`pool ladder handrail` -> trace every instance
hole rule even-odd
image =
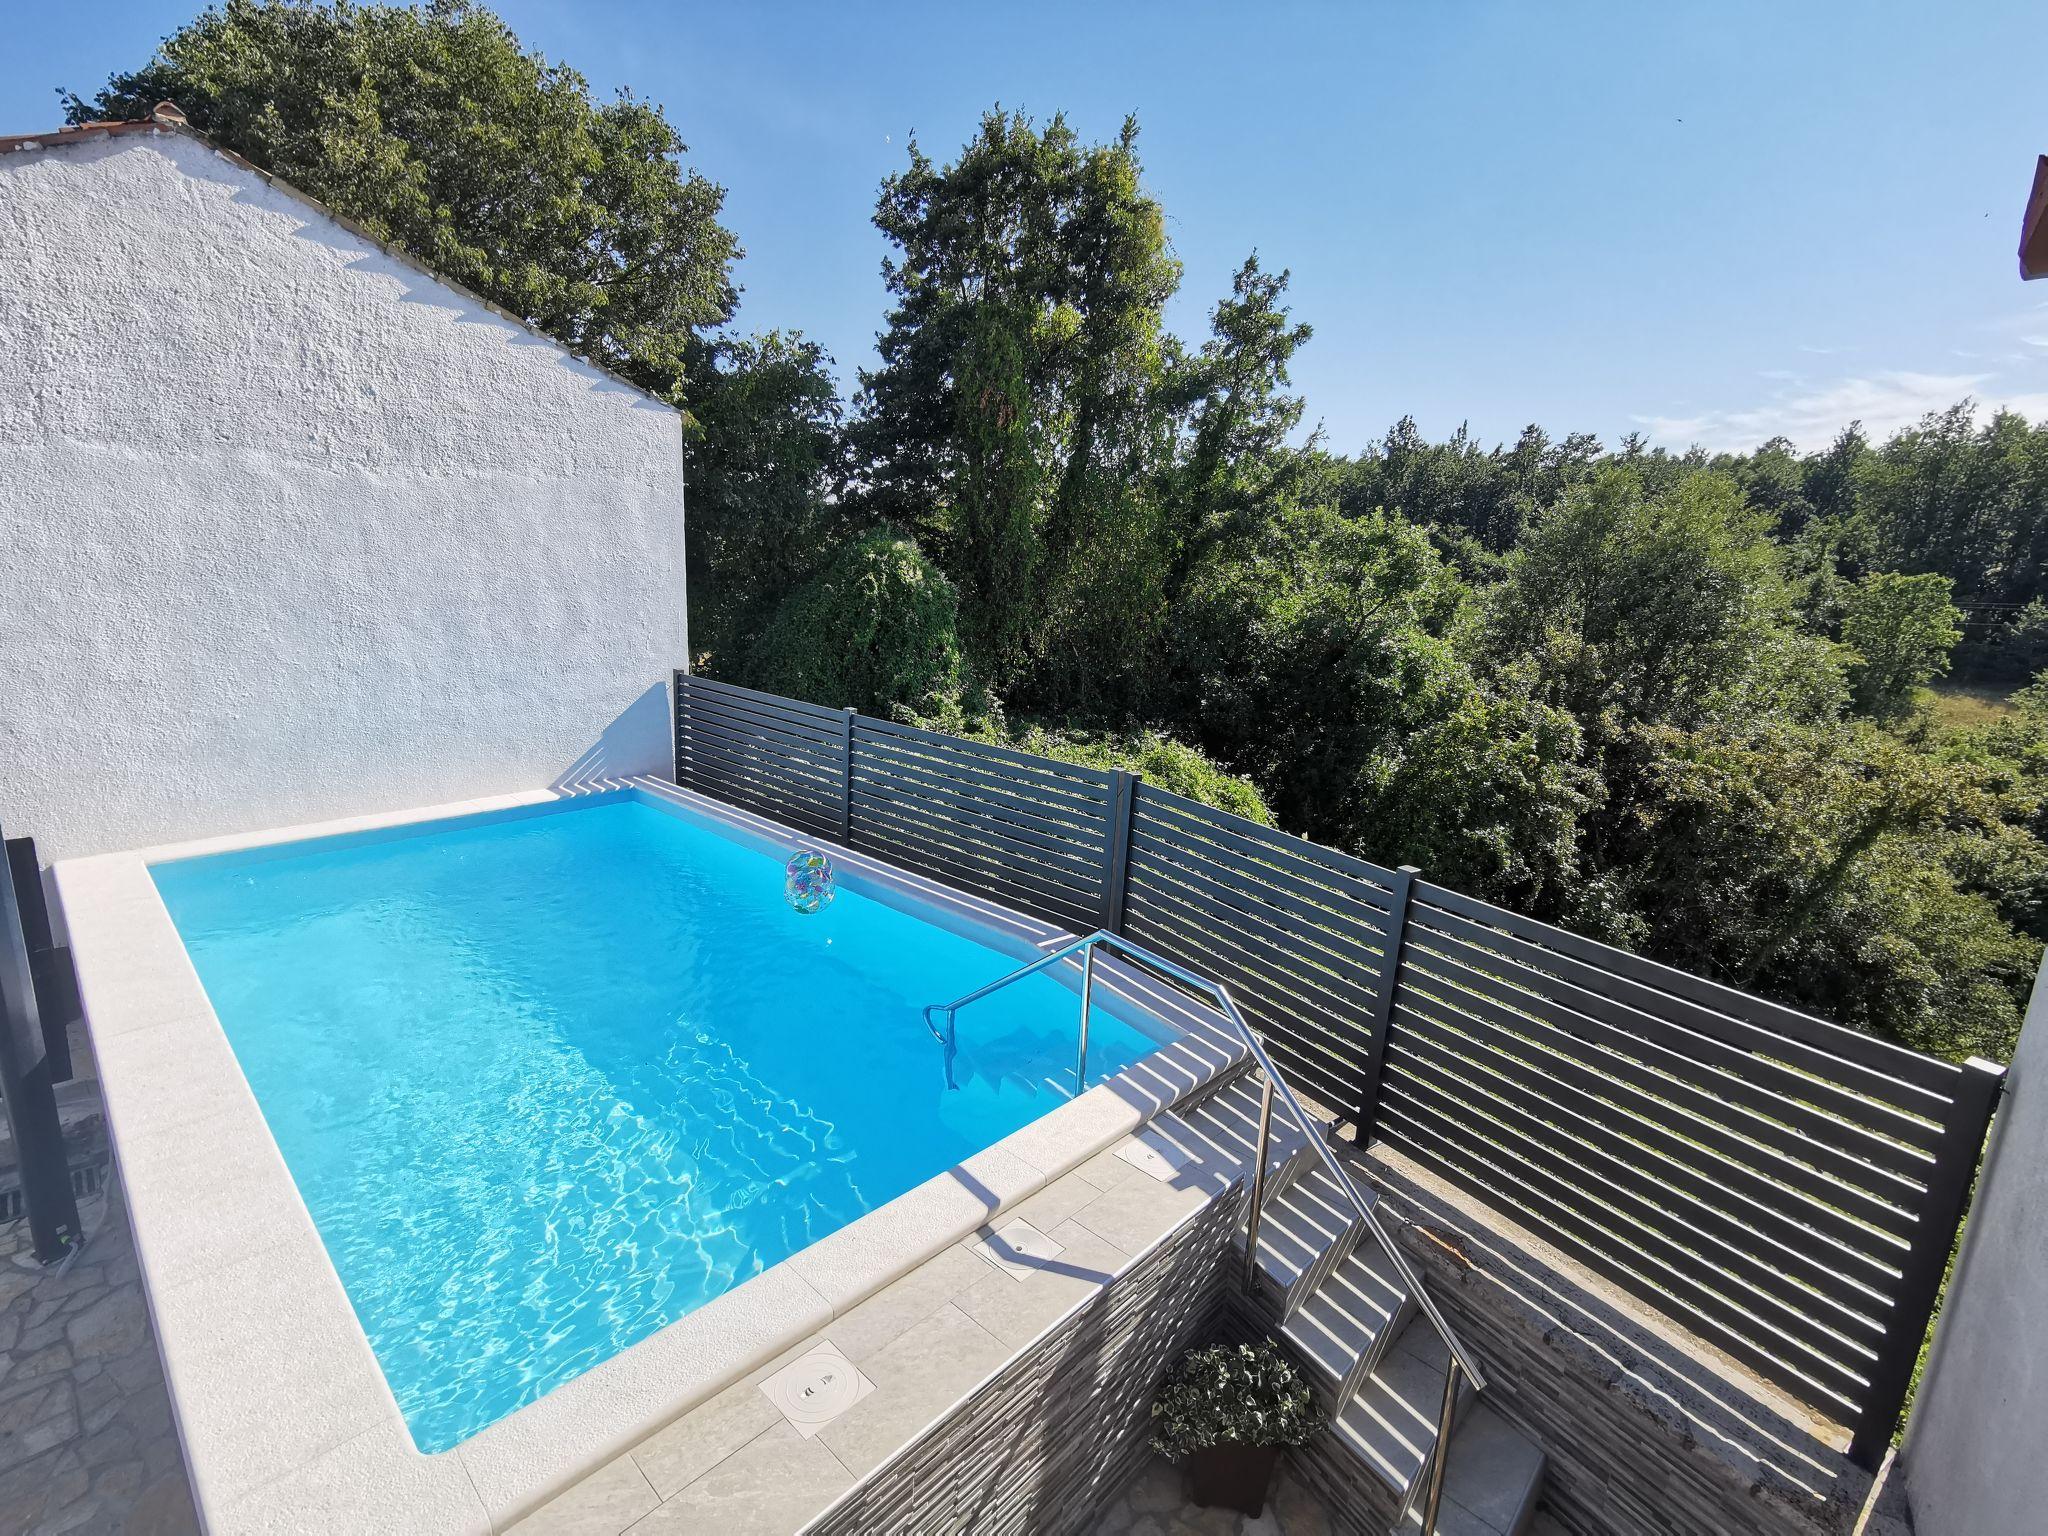
[[[1052,951],[1010,973],[947,1004],[930,1004],[922,1010],[926,1026],[941,1044],[950,1043],[958,1010],[1032,975],[1080,955],[1083,966],[1075,1094],[1085,1091],[1089,1025],[1096,954],[1103,948],[1207,999],[1230,1022],[1263,1075],[1256,1153],[1252,1166],[1243,1282],[1246,1295],[1256,1288],[1258,1242],[1273,1110],[1277,1098],[1393,1266],[1397,1276],[1449,1353],[1435,1444],[1430,1454],[1420,1536],[1434,1536],[1441,1500],[1450,1438],[1455,1420],[1461,1373],[1476,1391],[1485,1389],[1485,1378],[1357,1188],[1235,1004],[1227,988],[1121,936],[1100,929]],[[1397,1528],[1407,1518],[1417,1484],[1411,1484],[1395,1523]],[[945,1033],[933,1021],[934,1013],[945,1015]]]

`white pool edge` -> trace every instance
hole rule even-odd
[[[491,1425],[446,1453],[415,1451],[399,1409],[148,871],[151,863],[537,805],[619,787],[665,799],[757,839],[825,846],[871,895],[894,890],[953,916],[978,939],[1026,956],[1062,930],[653,778],[559,790],[546,790],[63,861],[52,871],[74,954],[140,1267],[201,1519],[211,1532],[267,1528],[259,1512],[293,1508],[317,1526],[321,1509],[407,1531],[499,1531],[599,1466],[1090,1157],[1244,1058],[1242,1045],[1176,994],[1114,966],[1104,968],[1117,1013],[1141,1021],[1138,1006],[1181,1032],[1139,1063]]]

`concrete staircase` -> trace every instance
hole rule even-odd
[[[1296,1126],[1276,1108],[1268,1157],[1266,1192],[1256,1260],[1258,1300],[1324,1400],[1334,1441],[1384,1486],[1405,1515],[1394,1531],[1419,1531],[1449,1359],[1448,1349],[1419,1311],[1394,1265]],[[1455,1420],[1436,1531],[1443,1536],[1523,1536],[1532,1520],[1544,1473],[1544,1453],[1465,1388]],[[1260,1082],[1256,1074],[1240,1077],[1198,1105],[1161,1118],[1156,1127],[1183,1155],[1221,1176],[1247,1179],[1256,1148]]]

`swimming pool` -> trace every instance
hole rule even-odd
[[[783,902],[781,858],[790,852],[658,799],[625,791],[497,814],[155,864],[150,871],[420,1451],[443,1451],[760,1272],[1063,1104],[1072,1094],[1077,1000],[1057,979],[1035,976],[962,1015],[952,1081],[920,1011],[1013,969],[1015,954],[911,894],[848,880],[824,912],[799,915]],[[1160,1042],[1099,1006],[1091,1018],[1090,1083],[1140,1061]]]

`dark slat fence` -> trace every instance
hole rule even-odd
[[[1125,773],[1081,767],[677,673],[675,683],[678,782],[1076,930],[1116,930],[1227,985],[1289,1079],[1357,1126],[1479,1196],[1852,1430],[1855,1459],[1874,1467],[1895,1426],[1974,1177],[2003,1070],[1981,1061],[1958,1067],[1523,917],[1436,885],[1161,791]]]

